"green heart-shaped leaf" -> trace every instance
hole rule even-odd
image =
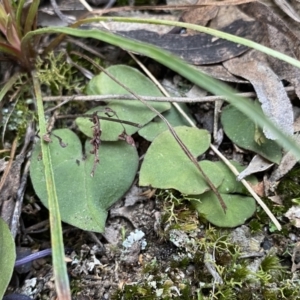
[[[235,227],[244,223],[248,218],[252,216],[255,211],[256,206],[255,201],[252,197],[245,196],[248,192],[241,182],[237,181],[235,176],[223,162],[220,161],[213,163],[218,166],[220,172],[224,177],[222,184],[217,188],[221,196],[227,207],[226,214],[224,212],[215,194],[210,191],[201,195],[195,196],[201,201],[191,201],[199,213],[204,214],[207,220],[213,224],[220,227]],[[238,171],[242,171],[245,167],[234,161],[230,162],[236,167]],[[249,176],[245,179],[256,185],[257,181],[256,176]]]
[[[54,177],[61,215],[62,220],[84,230],[99,232],[103,232],[107,215],[106,209],[123,196],[133,182],[138,166],[138,157],[136,149],[132,146],[122,141],[114,142],[104,142],[100,145],[99,152],[100,163],[96,165],[94,177],[90,175],[94,165],[95,156],[89,152],[93,149],[88,141],[85,143],[85,156],[82,152],[82,146],[80,141],[76,134],[67,129],[54,130],[52,137],[52,141],[49,145],[51,153],[51,160],[54,173]],[[43,161],[40,156],[41,150],[39,143],[35,148],[32,155],[30,171],[32,183],[37,194],[45,206],[48,205]]]
[[[219,162],[215,162],[215,163],[219,168],[222,173],[223,173],[224,179],[222,183],[218,188],[219,193],[230,194],[243,194],[248,195],[249,193],[242,183],[238,181],[237,181],[236,177],[233,173],[222,161],[217,161]],[[257,184],[258,182],[257,178],[255,176],[251,175],[252,176],[247,176],[245,179],[252,184]],[[239,172],[243,171],[245,168],[245,166],[241,166],[238,162],[234,161],[230,161],[236,168]]]
[[[137,100],[116,100],[118,101],[109,102],[106,106],[99,106],[87,112],[87,114],[97,111],[99,116],[108,117],[103,110],[106,107],[117,114],[111,118],[128,121],[142,125],[144,125],[151,121],[156,115],[156,114],[147,108],[144,104]],[[108,68],[105,70],[108,72],[123,84],[138,95],[151,96],[163,96],[157,87],[145,76],[136,69],[123,65],[116,65]],[[88,95],[98,95],[113,94],[126,95],[130,94],[129,92],[119,85],[104,73],[101,74],[94,77],[89,83],[86,90]],[[101,125],[102,131],[101,140],[106,141],[116,141],[123,132],[125,127],[127,135],[131,135],[139,130],[139,128],[129,125],[108,121],[102,120]],[[92,128],[93,124],[88,118],[80,117],[76,119],[76,123],[81,131],[88,136],[92,138],[93,132]],[[147,103],[160,112],[163,112],[170,109],[170,104],[166,102],[149,102]]]
[[[191,200],[197,211],[202,214],[205,214],[206,219],[211,223],[217,226],[222,227],[235,227],[245,223],[246,220],[252,216],[255,211],[256,207],[255,201],[252,197],[248,197],[240,195],[228,194],[220,194],[227,207],[226,214],[223,210],[218,199],[215,194],[211,190],[201,195],[196,196],[200,201]]]
[[[228,105],[223,109],[221,117],[221,121],[225,132],[227,136],[231,139],[231,141],[240,147],[254,152],[259,154],[265,158],[273,162],[278,164],[280,162],[282,155],[281,149],[275,141],[267,139],[263,134],[256,124],[232,105]]]
[[[200,194],[208,190],[209,187],[197,168],[189,159],[169,131],[164,131],[153,141],[146,154],[140,170],[139,184],[142,186],[150,186],[163,189],[173,188],[185,194]],[[183,142],[190,151],[194,157],[201,155],[209,148],[210,142],[210,135],[208,131],[189,127],[181,126],[174,129]],[[211,162],[203,160],[200,164],[207,176],[211,179],[215,186],[219,186],[223,179],[220,170]]]
[[[16,258],[15,243],[8,226],[7,225],[0,217],[0,268],[1,272],[0,287],[0,299],[2,299],[8,285],[10,281],[13,271]]]
[[[169,130],[167,126],[161,118],[157,117],[147,124],[141,129],[138,131],[139,135],[149,141],[153,141],[159,134],[166,130]],[[190,125],[188,121],[180,114],[176,108],[172,105],[170,109],[163,113],[163,115],[169,122],[172,126],[172,127],[181,126],[188,126]],[[193,120],[193,116],[190,113],[188,108],[185,103],[179,103],[179,105],[188,116]]]

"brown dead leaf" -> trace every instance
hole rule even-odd
[[[147,190],[140,194],[140,196],[145,197],[148,199],[151,199],[155,194],[157,189],[147,189]]]
[[[218,64],[218,65],[198,66],[196,68],[208,75],[217,79],[224,81],[240,83],[247,83],[249,82],[241,78],[235,76],[229,72],[228,71],[223,65]]]
[[[255,185],[254,185],[249,182],[248,182],[251,187],[258,196],[263,197],[265,196],[264,187],[264,182],[262,181],[260,182]]]
[[[10,223],[8,220],[12,218],[15,205],[17,200],[22,201],[16,197],[21,195],[18,195],[20,184],[22,171],[25,171],[22,176],[26,173],[26,167],[22,170],[22,166],[26,158],[27,149],[30,144],[35,133],[31,122],[28,125],[26,132],[23,139],[23,146],[21,152],[15,157],[15,152],[17,148],[18,139],[16,138],[12,146],[10,162],[7,167],[7,168],[2,176],[1,181],[0,206],[0,216],[4,219]],[[16,220],[20,216],[15,214],[13,219]],[[25,181],[22,177],[22,183],[26,182],[27,175],[25,177]],[[12,226],[16,223],[12,222],[11,224]],[[11,159],[14,158],[15,158],[13,162]],[[11,228],[13,233],[14,230]]]
[[[247,167],[247,168],[242,171],[237,178],[238,182],[239,181],[252,174],[264,171],[268,169],[275,164],[273,163],[272,163],[267,160],[259,155],[255,155],[252,159],[250,163]]]
[[[293,111],[292,106],[282,83],[278,77],[265,62],[255,59],[251,59],[250,55],[244,55],[243,57],[235,58],[225,62],[224,65],[231,73],[249,80],[253,86],[261,103],[262,109],[266,115],[286,133],[289,135],[293,135]],[[274,139],[274,137],[271,133],[264,129],[264,132],[267,138]]]
[[[237,7],[241,10],[246,14],[262,23],[270,25],[275,27],[294,43],[293,49],[295,49],[297,58],[300,59],[300,42],[298,37],[288,26],[279,16],[275,14],[273,10],[269,7],[259,2],[249,3],[240,5]]]
[[[283,202],[280,196],[279,195],[275,195],[273,196],[269,196],[268,199],[270,199],[270,200],[278,205],[282,205],[283,203]]]
[[[191,6],[196,4],[197,2],[197,0],[167,0],[167,4],[170,6],[177,5],[179,6],[184,5],[191,5]]]
[[[299,39],[300,37],[300,23],[291,18],[283,12],[276,6],[275,5],[274,10],[279,15],[280,15],[283,20],[287,25],[288,27],[292,29],[294,34],[298,36]],[[300,15],[300,8],[299,1],[297,0],[287,0],[290,4],[295,10],[298,15]]]
[[[292,206],[284,215],[290,220],[295,227],[300,228],[300,206]]]
[[[216,17],[217,13],[218,13],[219,9],[217,6],[205,6],[207,7],[202,7],[189,10],[183,13],[181,17],[182,21],[183,22],[190,23],[203,26],[206,26],[209,21]],[[194,34],[198,34],[198,32],[193,30],[187,29],[187,33],[190,35]]]
[[[253,18],[251,18],[245,14],[235,6],[229,6],[223,6],[219,7],[218,15],[210,22],[210,27],[218,29],[218,28],[222,28],[229,25],[233,22],[239,19],[243,19],[245,21],[253,21]],[[206,74],[220,80],[224,81],[240,83],[246,83],[249,82],[239,77],[237,77],[230,73],[223,65],[219,64],[214,64],[216,65],[198,66],[197,68]],[[263,35],[263,29],[261,29],[259,34]],[[204,1],[198,1],[199,4]]]
[[[298,14],[292,6],[285,0],[274,0],[275,3],[291,18],[295,21],[298,22],[300,22],[300,18]]]
[[[276,182],[278,181],[292,169],[296,164],[298,162],[294,155],[290,152],[287,152],[283,157],[278,167],[274,170],[269,179],[271,183],[272,182]],[[300,135],[298,135],[294,137],[294,141],[297,142],[298,145],[300,145]]]
[[[193,9],[183,12],[182,17],[181,15],[182,22],[190,23],[199,25],[206,26],[209,21],[216,17],[217,14],[219,10],[219,8],[215,6],[208,6],[204,7],[201,7]]]
[[[120,31],[116,32],[117,34],[137,40],[149,43],[157,46],[175,54],[188,62],[198,65],[203,65],[216,63],[224,61],[242,54],[249,49],[244,46],[205,34],[190,35],[182,34],[171,34],[159,35],[159,34],[143,30],[137,30],[135,31],[126,32]],[[261,33],[261,25],[257,22],[250,22],[239,19],[227,26],[219,29],[222,31],[259,42],[262,38]]]
[[[215,29],[222,28],[228,26],[235,21],[241,19],[245,21],[255,21],[255,19],[250,17],[239,9],[238,6],[220,6],[219,9],[217,16],[210,22],[210,27]],[[262,31],[258,33],[262,35]]]
[[[268,59],[269,63],[273,70],[279,77],[281,80],[284,79],[288,81],[295,87],[295,92],[300,99],[300,69],[296,67],[277,59],[273,57],[269,56]],[[268,37],[269,41],[267,45],[271,48],[294,58],[297,58],[294,49],[293,51],[294,43],[283,34],[276,28],[268,25]]]

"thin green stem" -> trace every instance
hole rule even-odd
[[[46,123],[40,85],[35,71],[32,71],[32,76],[36,100],[41,140],[41,146],[43,162],[45,169],[45,173],[50,219],[51,239],[52,251],[53,267],[55,279],[55,283],[58,299],[63,300],[71,300],[71,295],[69,286],[69,282],[66,265],[64,258],[64,248],[60,215],[55,183],[51,160],[51,155],[49,145],[43,140],[43,136],[47,133],[46,127]]]

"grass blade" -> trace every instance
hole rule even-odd
[[[198,25],[181,22],[153,19],[123,18],[125,17],[95,17],[97,18],[92,18],[78,21],[76,24],[78,26],[82,24],[100,21],[126,22],[133,23],[142,23],[163,25],[174,26],[191,29],[197,31],[201,32],[221,38],[235,43],[244,45],[257,50],[284,61],[299,68],[300,68],[300,61],[289,56],[267,47],[260,44],[247,39],[230,34],[214,29]]]
[[[226,96],[226,101],[230,103],[258,124],[262,128],[267,128],[277,139],[278,144],[290,151],[300,160],[300,150],[296,143],[291,139],[293,138],[287,136],[276,126],[260,111],[256,108],[252,101],[235,95],[235,91],[219,81],[209,77],[188,64],[184,61],[168,52],[154,46],[119,36],[109,32],[94,29],[88,30],[60,27],[55,28],[39,29],[27,34],[22,42],[26,42],[36,34],[55,33],[61,33],[83,38],[92,38],[100,40],[133,52],[136,52],[148,56],[173,70],[197,85],[205,89],[214,94],[219,95]],[[174,22],[181,24],[177,26],[189,25],[181,22]],[[277,55],[282,54],[266,47],[266,49],[274,51]],[[300,68],[300,62],[295,60],[299,66]]]
[[[51,239],[52,249],[53,268],[55,279],[55,283],[58,299],[63,300],[71,300],[71,297],[69,285],[69,280],[67,272],[66,264],[64,260],[64,247],[62,233],[61,221],[57,196],[56,191],[53,171],[51,161],[51,155],[49,147],[47,143],[43,141],[43,136],[47,133],[46,128],[46,123],[44,115],[44,110],[40,86],[36,73],[33,70],[32,76],[37,104],[41,142],[42,155],[45,168],[45,174],[48,197],[48,201],[50,218]]]

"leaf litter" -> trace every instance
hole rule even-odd
[[[111,243],[106,245],[107,252],[105,257],[94,247],[86,245],[78,245],[81,250],[80,258],[74,271],[77,276],[81,276],[81,292],[83,296],[91,287],[87,280],[93,271],[97,276],[96,283],[102,287],[92,290],[92,299],[100,299],[103,295],[109,299],[118,290],[117,300],[123,298],[125,292],[128,293],[128,282],[138,282],[143,290],[135,290],[141,296],[150,293],[158,300],[165,296],[174,299],[186,290],[180,283],[185,281],[193,287],[188,298],[196,294],[196,283],[200,280],[193,280],[200,274],[194,269],[202,263],[208,274],[208,279],[201,277],[207,282],[216,277],[216,269],[196,260],[198,254],[211,258],[218,266],[226,266],[221,259],[211,256],[215,252],[224,259],[224,251],[229,242],[213,235],[213,231],[203,228],[205,223],[201,223],[185,204],[185,200],[171,191],[166,191],[163,201],[156,199],[149,200],[132,196],[135,200],[129,205],[123,200],[110,210],[112,219],[108,219],[106,228],[111,230],[103,233]],[[164,33],[161,37],[156,33],[140,33],[141,38],[173,51],[175,41],[179,49],[179,54],[193,64],[215,64],[208,67],[215,77],[228,79],[245,84],[249,80],[263,105],[266,114],[272,115],[279,125],[283,127],[289,134],[293,134],[293,107],[281,81],[283,79],[294,85],[296,93],[299,97],[299,70],[275,59],[265,58],[259,62],[251,57],[247,48],[207,36],[188,31],[184,34]],[[298,38],[288,26],[272,12],[272,8],[256,3],[249,3],[237,7],[257,21],[235,20],[222,28],[259,42],[263,42],[263,35],[268,35],[270,46],[295,57],[299,58],[294,46],[299,44]],[[126,259],[127,263],[118,264],[123,260],[121,251],[113,250],[112,245],[120,247],[120,241],[129,235],[135,229],[144,229],[149,242],[145,252],[137,244]],[[297,162],[285,154],[281,162],[279,153],[272,161],[278,164],[277,172],[271,173],[265,169],[271,165],[266,162],[266,167],[260,166],[250,173],[264,171],[266,175],[271,174],[270,180],[281,180]],[[292,272],[298,268],[296,259],[297,245],[294,249],[292,259],[284,256],[286,248],[281,246],[272,234],[271,225],[266,221],[261,224],[269,229],[267,237],[277,252],[282,255],[286,261],[292,262]],[[270,134],[257,131],[254,123],[254,130],[249,138],[247,128],[242,130],[237,126],[239,138],[250,141],[258,146],[270,138]],[[182,236],[186,236],[184,245],[175,244],[171,245],[164,241],[172,239],[169,230],[174,224],[182,230]],[[219,8],[213,7],[202,9],[206,12],[211,11],[211,15],[206,14],[203,20],[195,20],[192,14],[185,13],[185,21],[204,24],[215,17]],[[186,272],[181,270],[174,276],[175,269],[169,263],[182,262],[189,256]],[[246,146],[242,146],[245,150],[242,163],[246,165],[257,150]],[[156,281],[148,268],[166,270],[170,268],[171,272],[164,271],[160,279]],[[234,156],[234,148],[227,150],[221,142],[220,149],[229,156]],[[243,224],[247,218],[235,212],[231,218],[239,217],[239,224]],[[249,227],[253,231],[255,218],[248,223],[245,231],[249,238]],[[225,225],[218,216],[216,221],[210,221],[220,226]],[[218,74],[221,61],[222,71],[226,67],[226,76]],[[225,131],[231,142],[238,144],[237,140]],[[218,202],[207,210],[210,211],[220,208]],[[205,109],[205,105],[197,105],[192,111]],[[218,282],[224,284],[217,288],[221,291],[227,283],[222,279]],[[286,230],[293,232],[292,224],[286,223]],[[291,245],[291,241],[283,235],[282,240]],[[130,32],[130,36],[137,38],[138,32]],[[197,253],[196,248],[204,247],[204,252]],[[194,41],[197,46],[195,51],[191,51]],[[169,216],[167,222],[162,220],[165,215]],[[210,203],[203,195],[203,203]],[[162,239],[161,243],[157,243],[157,235]],[[262,244],[255,249],[262,252]],[[194,200],[197,206],[201,204],[201,196],[200,201]],[[255,208],[253,205],[250,215],[254,214]],[[109,239],[110,234],[117,236],[113,239]],[[141,269],[148,269],[142,276]],[[96,176],[101,163],[94,172]],[[146,281],[150,282],[149,286],[142,284]],[[216,160],[215,156],[204,155]],[[189,223],[189,218],[193,220],[195,224]],[[169,286],[167,294],[162,293]],[[282,218],[283,210],[277,217]],[[261,25],[267,21],[268,27]],[[266,159],[270,155],[266,149]],[[160,165],[165,169],[170,165]],[[235,223],[226,227],[236,227]],[[208,286],[213,292],[215,287]],[[201,244],[201,239],[205,239],[205,243]],[[251,250],[245,250],[249,256]],[[204,211],[199,209],[199,216]],[[100,145],[99,154],[103,150]],[[35,157],[39,155],[36,149]],[[237,240],[233,244],[240,244]],[[141,193],[136,189],[136,194]],[[74,261],[74,255],[70,255]],[[189,225],[192,230],[188,230]]]

